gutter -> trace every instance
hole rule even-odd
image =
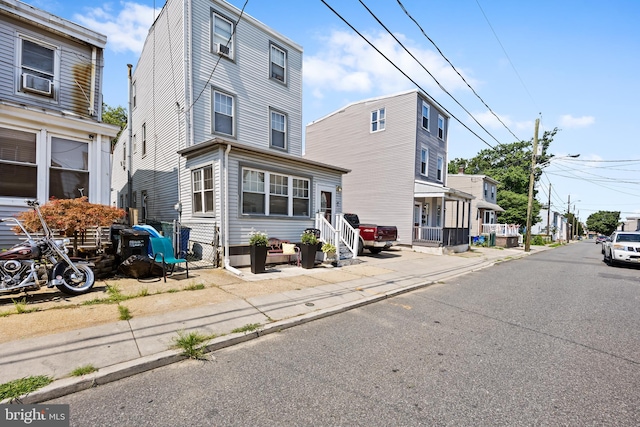
[[[229,154],[232,148],[230,144],[227,144],[224,154],[223,164],[224,188],[224,205],[223,222],[224,244],[224,268],[229,271],[237,275],[242,276],[243,274],[241,271],[230,265],[229,254],[229,198],[228,177],[229,173],[228,170]]]

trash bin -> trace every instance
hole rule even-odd
[[[121,224],[112,224],[110,228],[110,237],[111,245],[110,252],[113,254],[119,254],[120,246],[119,248],[120,242],[120,231],[126,229],[130,228],[129,226]]]
[[[150,234],[146,231],[142,230],[124,229],[120,231],[120,243],[118,253],[123,260],[128,258],[132,255],[140,255],[147,256],[149,253],[149,240]]]

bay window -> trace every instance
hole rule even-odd
[[[246,168],[242,168],[242,214],[252,214],[278,216],[310,217],[310,180],[272,172]]]

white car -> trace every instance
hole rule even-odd
[[[633,264],[640,264],[640,232],[631,232],[617,231],[612,234],[610,238],[602,244],[604,261],[612,266],[618,263]]]

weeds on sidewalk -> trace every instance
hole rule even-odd
[[[17,313],[20,314],[24,313],[28,313],[38,311],[38,309],[36,308],[27,308],[27,305],[26,298],[22,298],[22,299],[17,301],[13,299],[12,300],[13,303]]]
[[[256,323],[251,323],[253,324],[248,324],[238,328],[233,329],[231,332],[234,333],[238,333],[242,332],[246,333],[248,332],[252,332],[258,329],[261,325],[262,324]]]
[[[73,376],[81,376],[89,374],[98,371],[98,368],[97,368],[92,365],[88,364],[88,365],[81,366],[73,370],[70,375]]]
[[[35,376],[27,377],[11,381],[0,385],[0,400],[9,399],[17,399],[21,396],[28,394],[49,384],[53,381],[53,378],[43,375]]]
[[[182,288],[185,290],[200,290],[205,289],[205,285],[203,284],[192,284]]]
[[[118,309],[120,314],[119,319],[122,320],[129,320],[133,317],[132,316],[128,307],[122,305],[118,305]]]
[[[215,334],[207,335],[194,331],[188,333],[184,331],[178,331],[178,337],[173,338],[174,343],[173,348],[179,348],[183,350],[183,355],[184,355],[192,359],[196,359],[200,360],[203,359],[206,350],[206,346],[210,340],[216,337]]]

